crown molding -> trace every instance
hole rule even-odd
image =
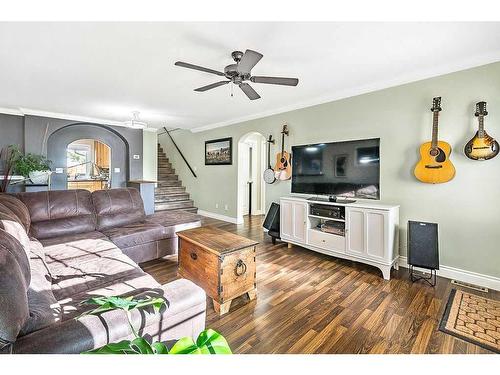
[[[350,89],[343,90],[332,95],[324,96],[271,110],[265,111],[250,115],[244,116],[221,122],[201,126],[190,129],[191,132],[196,133],[253,120],[305,108],[336,101],[389,88],[403,85],[441,76],[486,65],[500,61],[500,51],[496,51],[490,54],[468,59],[459,63],[453,63],[409,74],[392,79],[378,82]]]
[[[0,113],[3,114],[19,116],[24,116],[24,115],[19,109],[5,108],[0,107]]]

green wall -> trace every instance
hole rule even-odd
[[[500,62],[480,67],[323,104],[198,133],[178,130],[172,134],[199,177],[194,179],[177,153],[166,138],[162,138],[166,151],[180,177],[199,209],[236,218],[237,186],[237,152],[238,140],[247,133],[253,131],[261,132],[266,137],[271,133],[277,140],[284,120],[289,124],[290,136],[287,140],[287,146],[301,144],[377,137],[381,137],[381,202],[400,204],[401,234],[401,254],[406,255],[406,221],[411,220],[438,222],[440,226],[440,250],[441,264],[493,276],[500,277],[500,156],[489,161],[477,162],[467,159],[462,152],[464,145],[477,129],[477,121],[473,115],[475,102],[482,100],[487,101],[489,114],[485,121],[486,131],[500,139]],[[418,182],[413,175],[413,169],[418,159],[419,144],[430,139],[432,115],[430,109],[433,96],[442,96],[442,110],[440,118],[440,138],[450,143],[454,149],[451,158],[457,170],[456,177],[449,184],[429,185]],[[204,166],[204,140],[233,136],[233,166]],[[266,185],[266,204],[290,194],[290,181]],[[228,211],[224,210],[224,204],[228,204]],[[273,154],[279,150],[275,145]]]
[[[157,133],[149,131],[143,131],[143,179],[145,180],[156,181],[157,177]]]

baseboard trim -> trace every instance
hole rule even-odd
[[[241,221],[236,218],[211,212],[198,209],[198,214],[204,216],[217,219],[220,220],[235,224],[243,224],[243,223],[242,219]]]
[[[448,266],[440,265],[440,269],[437,271],[437,275],[445,278],[458,280],[461,281],[500,291],[500,278],[488,275],[481,274],[474,272],[456,268]],[[408,268],[407,257],[400,256],[398,262],[400,267]],[[421,269],[416,267],[415,269],[420,270],[425,272],[427,270]]]

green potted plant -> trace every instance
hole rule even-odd
[[[42,155],[38,155],[31,153],[25,154],[25,155],[19,152],[17,156],[14,161],[14,172],[25,177],[30,179],[34,184],[46,184],[48,180],[51,173],[50,168],[51,161]]]
[[[232,354],[231,350],[227,342],[223,336],[217,332],[211,329],[206,330],[200,333],[196,341],[189,337],[184,337],[179,340],[169,349],[165,343],[161,342],[150,342],[145,338],[140,336],[133,326],[130,320],[130,310],[148,307],[152,307],[155,313],[158,313],[162,307],[166,305],[165,299],[161,298],[148,297],[141,299],[134,299],[134,297],[129,297],[125,298],[112,296],[110,297],[100,296],[102,297],[93,297],[81,303],[86,304],[98,305],[95,309],[86,312],[75,319],[79,319],[87,315],[98,315],[104,312],[112,310],[121,310],[125,312],[131,330],[135,338],[132,340],[123,340],[117,343],[112,343],[83,353],[88,354]]]

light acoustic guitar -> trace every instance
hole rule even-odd
[[[284,150],[284,141],[285,135],[289,136],[289,131],[287,126],[288,125],[284,124],[282,130],[281,152],[277,153],[276,160],[275,171],[275,175],[276,179],[282,180],[286,180],[290,179],[292,174],[291,167],[290,158],[291,160],[290,154]]]
[[[499,154],[499,146],[498,142],[486,133],[484,129],[484,118],[488,113],[486,110],[486,102],[483,101],[476,103],[476,109],[475,116],[478,117],[479,128],[474,137],[465,145],[464,152],[469,159],[476,160],[488,160],[493,158]]]
[[[424,143],[420,146],[420,160],[417,164],[414,171],[416,178],[422,182],[435,184],[448,182],[455,177],[455,168],[449,158],[452,150],[450,145],[446,142],[438,140],[438,121],[439,113],[441,110],[441,97],[433,98],[433,105],[431,109],[433,113],[433,120],[432,141]]]

